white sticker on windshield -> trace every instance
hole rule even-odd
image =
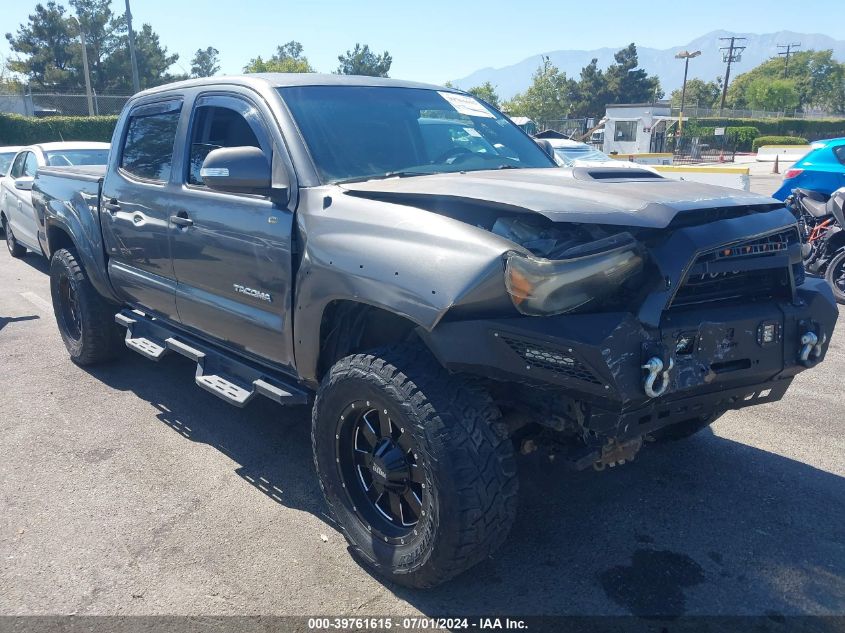
[[[469,135],[475,137],[482,137],[481,133],[477,130],[475,128],[469,127],[465,127],[464,129],[467,133]]]
[[[438,94],[453,106],[458,113],[469,116],[478,117],[495,118],[495,115],[488,110],[484,105],[474,98],[468,95],[463,95],[454,93],[438,91]]]

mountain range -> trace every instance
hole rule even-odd
[[[731,71],[732,77],[747,71],[779,53],[778,44],[801,43],[800,51],[833,49],[834,57],[840,62],[845,61],[845,40],[838,40],[826,35],[783,31],[765,34],[743,33],[718,30],[706,34],[687,43],[662,49],[637,46],[639,63],[650,74],[658,76],[667,95],[683,83],[684,61],[673,57],[679,50],[701,51],[702,55],[689,61],[689,78],[713,79],[718,76],[724,76],[725,70],[720,47],[726,45],[720,38],[734,36],[747,38],[746,42],[737,42],[746,45],[740,61],[732,65]],[[488,81],[495,86],[500,97],[507,99],[530,86],[532,75],[541,63],[541,55],[547,55],[555,65],[569,77],[578,79],[581,68],[587,65],[593,58],[597,58],[601,69],[613,63],[613,54],[628,44],[623,42],[618,46],[588,50],[561,50],[539,53],[512,65],[499,68],[483,68],[465,77],[452,80],[453,85],[463,89],[474,87]]]

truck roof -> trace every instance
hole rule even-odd
[[[140,92],[136,97],[160,92],[200,86],[221,84],[226,85],[239,85],[256,88],[273,88],[297,86],[373,86],[434,89],[452,91],[452,89],[434,85],[397,79],[365,76],[310,73],[254,73],[254,74],[218,76],[185,80],[151,88]]]

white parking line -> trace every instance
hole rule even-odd
[[[34,292],[24,292],[19,295],[41,310],[49,314],[53,312],[53,307],[51,303],[43,299]]]

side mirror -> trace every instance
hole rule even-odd
[[[18,178],[14,180],[14,185],[16,189],[24,191],[31,191],[33,187],[34,182],[34,178],[30,176],[24,176]]]
[[[272,182],[271,166],[260,148],[248,146],[215,149],[208,153],[201,167],[200,176],[204,184],[211,189],[222,192],[266,195],[270,193]]]

